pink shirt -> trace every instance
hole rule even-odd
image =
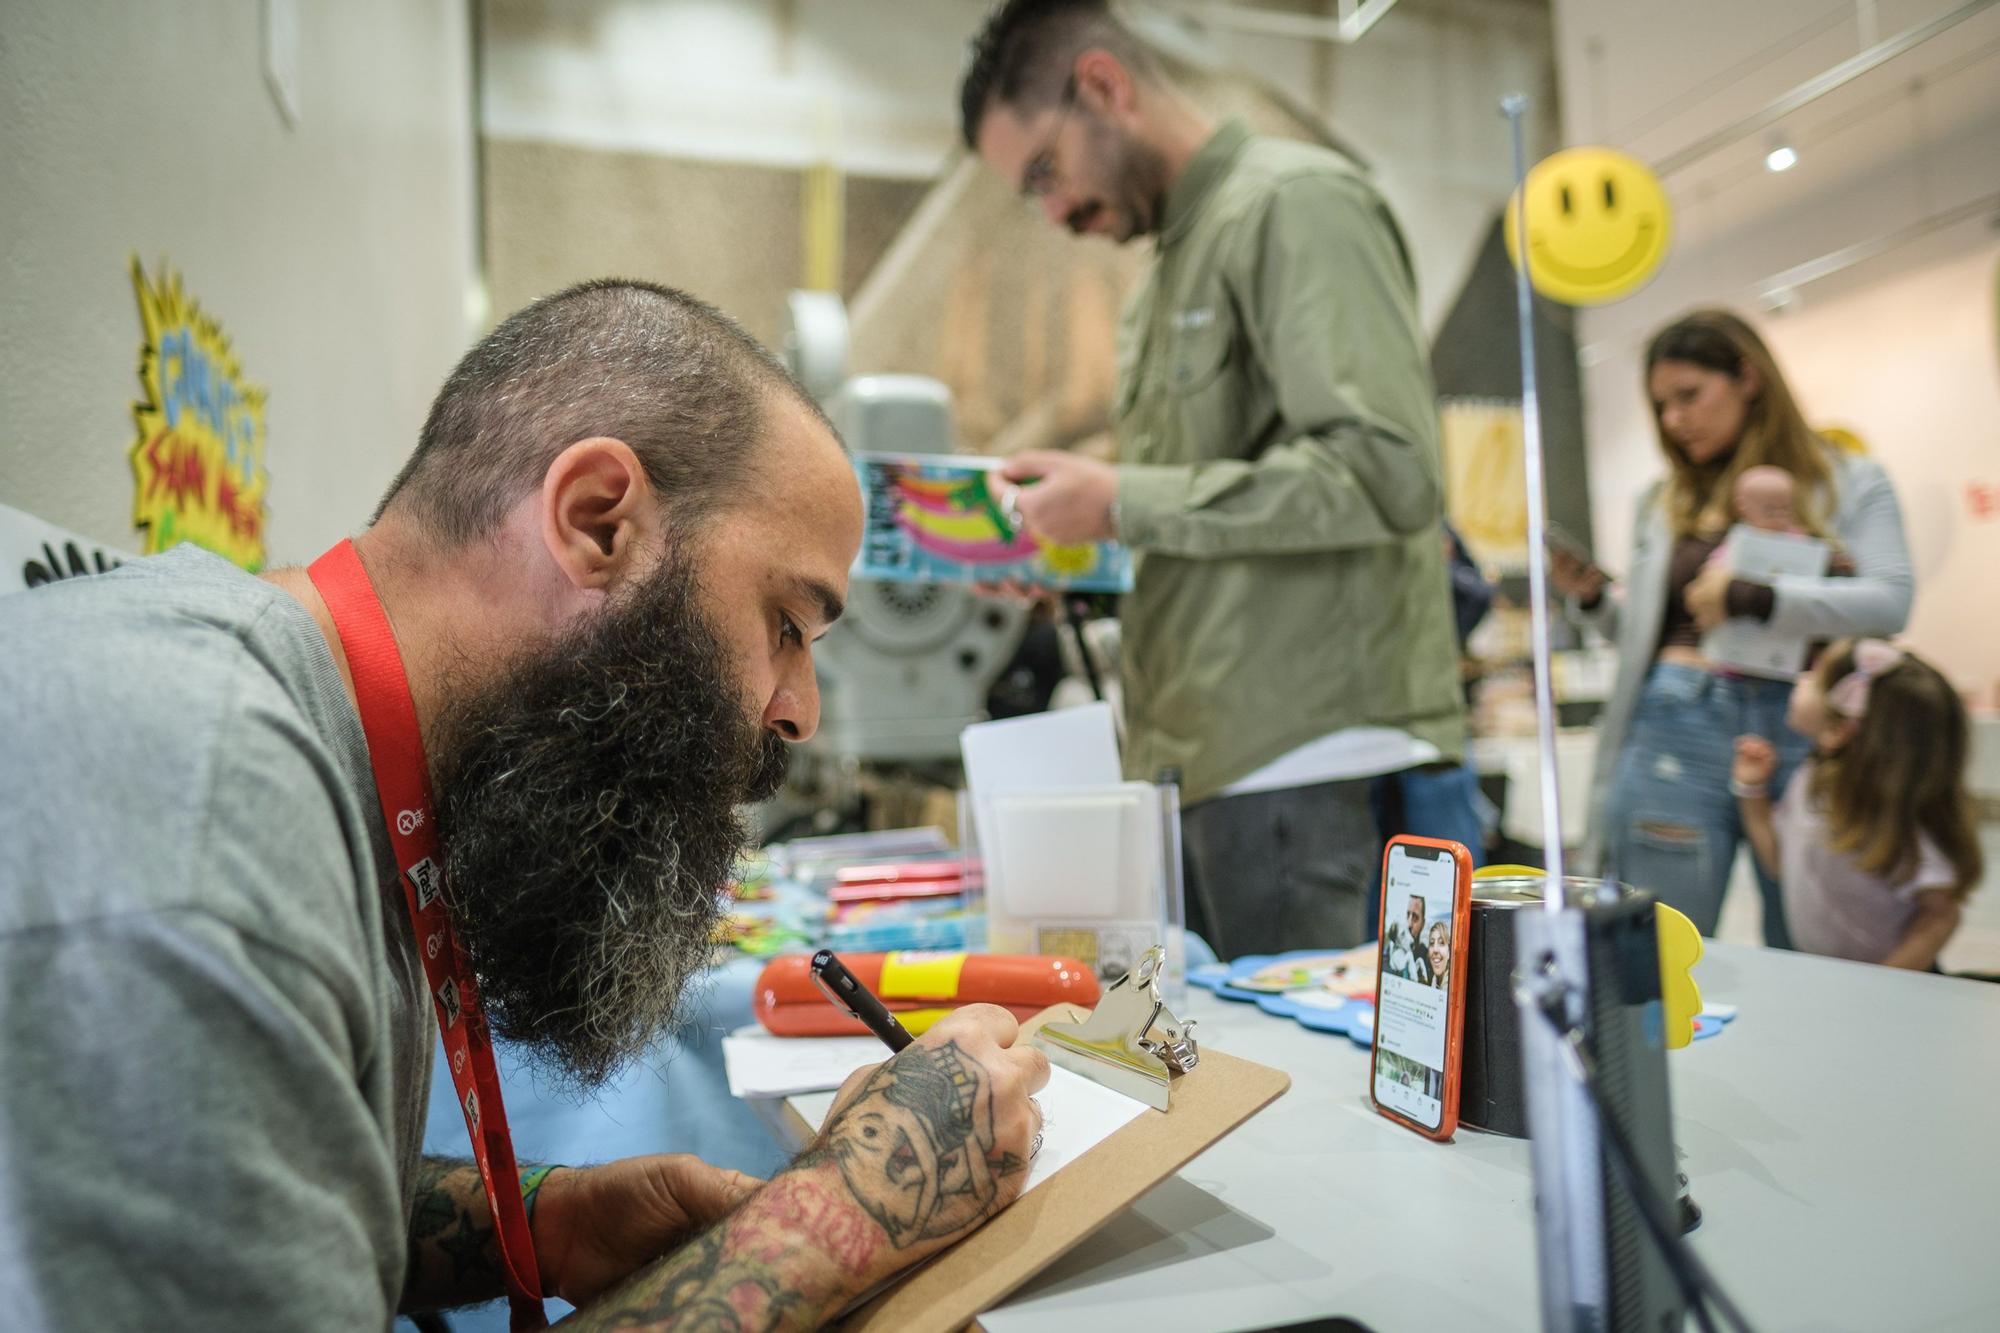
[[[1810,953],[1874,963],[1882,961],[1902,940],[1916,911],[1916,893],[1926,889],[1950,889],[1956,885],[1956,871],[1929,837],[1920,835],[1915,872],[1899,880],[1884,879],[1861,868],[1852,855],[1833,850],[1824,812],[1814,808],[1808,794],[1812,765],[1809,761],[1798,769],[1774,814],[1787,921],[1796,947]]]

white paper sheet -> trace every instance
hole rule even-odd
[[[990,806],[994,797],[1046,789],[1114,785],[1123,780],[1114,723],[1109,703],[1096,704],[970,726],[961,733],[961,751],[981,847],[991,847],[994,836]]]
[[[1037,1097],[1045,1112],[1043,1149],[1032,1160],[1023,1193],[1042,1183],[1062,1167],[1079,1158],[1151,1107],[1063,1068],[1052,1065],[1050,1083]]]
[[[1036,1096],[1045,1111],[1043,1149],[1032,1159],[1023,1194],[1048,1179],[1058,1170],[1081,1157],[1151,1107],[1060,1067],[1052,1067],[1049,1085]],[[816,1131],[832,1108],[832,1092],[799,1098],[793,1105]]]
[[[1744,617],[1726,621],[1703,637],[1702,652],[1712,663],[1762,677],[1790,680],[1804,667],[1808,640],[1804,635],[1786,634]],[[1830,547],[1826,542],[1808,537],[1762,531],[1739,523],[1727,538],[1731,574],[1770,584],[1785,576],[1824,576],[1830,560]]]
[[[855,1069],[887,1059],[890,1051],[874,1036],[840,1037],[779,1037],[756,1027],[747,1027],[723,1039],[723,1051],[730,1093],[737,1097],[777,1097],[838,1088]]]
[[[960,734],[968,785],[989,796],[1053,786],[1082,786],[1117,783],[1122,780],[1114,723],[1109,703],[1099,703],[969,726]]]

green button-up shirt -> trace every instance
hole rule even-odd
[[[1156,265],[1125,313],[1119,338],[1119,534],[1135,550],[1136,582],[1122,613],[1128,776],[1151,780],[1163,766],[1180,770],[1185,801],[1201,801],[1294,747],[1348,726],[1396,726],[1456,759],[1464,750],[1458,655],[1441,539],[1442,481],[1433,390],[1408,256],[1387,204],[1347,160],[1318,146],[1253,136],[1233,121],[1218,130],[1173,183],[1164,207]]]

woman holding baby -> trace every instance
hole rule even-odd
[[[1552,575],[1579,619],[1599,625],[1619,645],[1617,682],[1600,725],[1587,862],[1602,857],[1602,874],[1650,891],[1687,914],[1704,934],[1713,933],[1743,829],[1729,779],[1737,736],[1762,736],[1777,746],[1779,760],[1772,790],[1781,790],[1809,745],[1784,725],[1791,682],[1735,673],[1704,658],[1702,637],[1725,620],[1742,617],[1809,640],[1898,633],[1907,619],[1915,584],[1895,492],[1878,463],[1832,447],[1806,424],[1770,352],[1749,325],[1725,310],[1695,311],[1658,332],[1646,350],[1644,382],[1668,470],[1639,500],[1631,555],[1621,582],[1567,553],[1554,554]],[[1836,559],[1825,577],[1784,576],[1769,584],[1732,575],[1723,543],[1736,523],[1818,537],[1830,543]],[[1767,944],[1791,947],[1777,884],[1759,867]]]

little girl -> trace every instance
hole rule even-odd
[[[1919,970],[1931,968],[1959,921],[1962,900],[1979,884],[1984,865],[1965,779],[1970,728],[1963,704],[1948,682],[1928,663],[1881,639],[1848,639],[1831,644],[1795,685],[1787,725],[1815,743],[1813,756],[1797,770],[1775,811],[1766,788],[1778,760],[1773,744],[1760,736],[1738,737],[1731,783],[1749,840],[1760,863],[1780,880],[1794,944],[1804,951]]]

